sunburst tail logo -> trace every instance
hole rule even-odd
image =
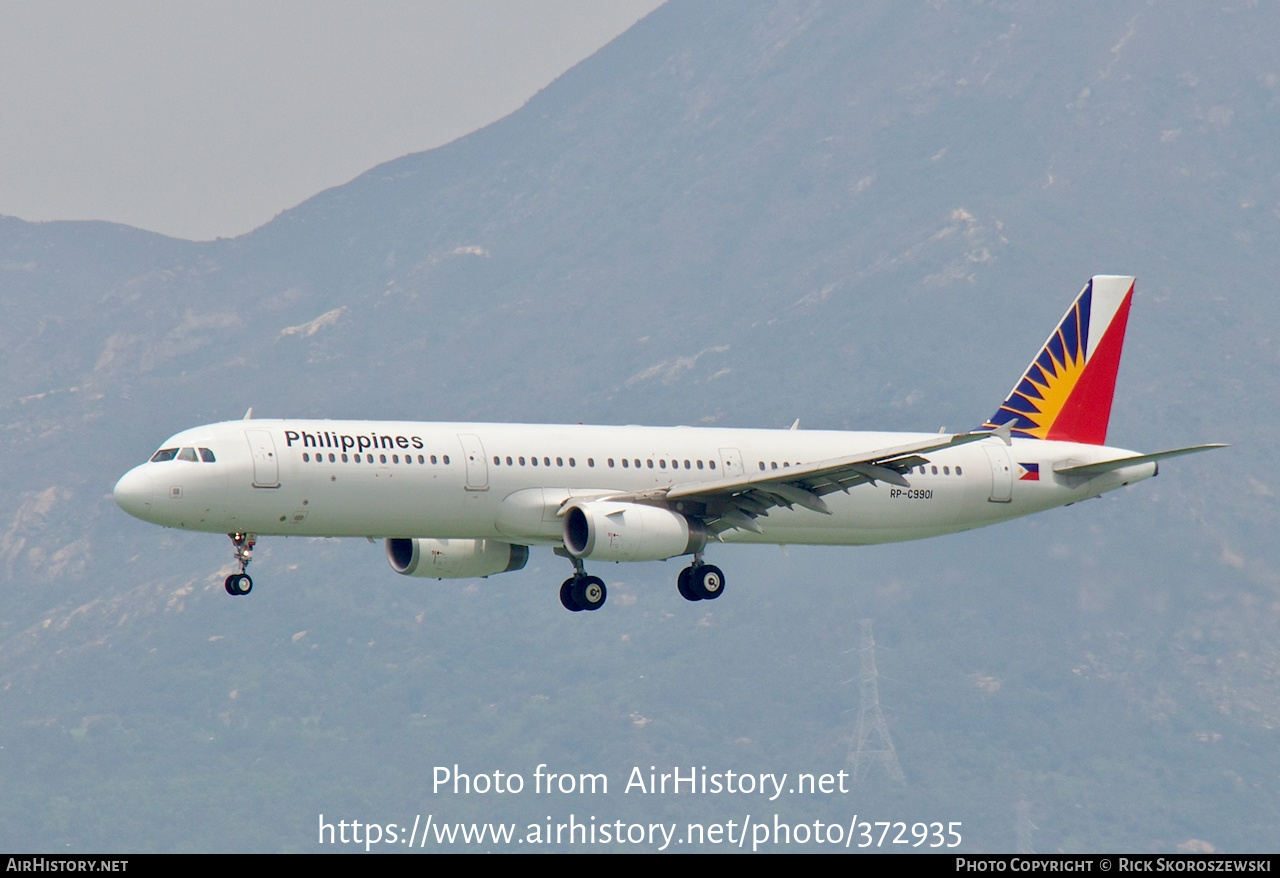
[[[1134,285],[1134,277],[1098,275],[1089,281],[999,409],[983,426],[993,429],[1010,422],[1014,436],[1059,440],[1104,445]]]

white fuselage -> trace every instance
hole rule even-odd
[[[164,526],[210,532],[293,536],[494,539],[525,545],[562,543],[562,519],[557,515],[564,501],[726,481],[927,439],[930,435],[823,431],[298,420],[244,420],[192,428],[170,438],[162,449],[206,449],[214,460],[175,458],[139,465],[119,480],[115,498],[132,515]],[[995,437],[927,454],[928,464],[905,473],[908,488],[877,481],[825,496],[830,515],[795,506],[772,508],[757,521],[761,532],[734,528],[720,535],[724,541],[793,544],[856,545],[908,540],[965,530],[1072,503],[1156,474],[1156,464],[1150,461],[1092,476],[1062,475],[1054,470],[1134,455],[1122,449],[1053,441],[1013,439],[1010,445]]]

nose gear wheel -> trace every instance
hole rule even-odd
[[[234,533],[228,535],[232,541],[235,559],[240,572],[228,576],[224,583],[225,592],[233,596],[244,596],[251,592],[253,585],[251,577],[245,572],[247,567],[251,561],[252,551],[256,543],[256,534]]]

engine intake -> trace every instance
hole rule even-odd
[[[700,551],[706,544],[706,531],[701,522],[662,508],[633,503],[605,501],[574,502],[564,513],[563,540],[566,548],[573,557],[610,561],[638,561],[659,560]]]
[[[442,579],[483,577],[522,569],[528,561],[528,547],[495,540],[404,538],[389,538],[385,541],[388,560],[393,570],[402,575],[426,578]]]

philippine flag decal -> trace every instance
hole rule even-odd
[[[1040,475],[1039,476],[1040,466],[1038,463],[1025,463],[1019,462],[1018,465],[1020,470],[1019,481],[1039,481]]]

